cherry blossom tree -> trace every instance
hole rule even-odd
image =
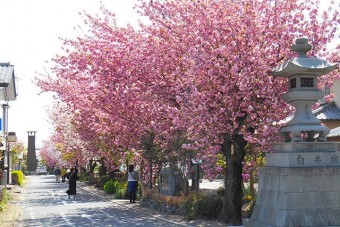
[[[216,162],[216,154],[221,152],[225,155],[226,161],[224,207],[224,219],[227,223],[236,224],[241,224],[242,189],[242,164],[245,154],[245,146],[249,143],[257,143],[265,151],[270,149],[269,145],[278,140],[277,134],[278,126],[272,123],[278,121],[291,113],[291,107],[282,101],[281,94],[287,91],[287,82],[270,76],[270,71],[284,60],[293,57],[290,48],[294,39],[300,36],[307,36],[314,47],[312,56],[330,56],[325,47],[335,35],[339,21],[338,11],[320,12],[318,1],[278,1],[152,1],[143,5],[144,15],[149,16],[153,26],[146,28],[152,36],[157,38],[163,45],[163,49],[158,48],[163,55],[157,60],[166,66],[161,68],[166,71],[168,65],[177,66],[168,77],[172,88],[177,90],[176,100],[181,108],[177,125],[187,125],[188,133],[194,144],[188,144],[189,148],[196,149],[205,162],[205,171],[213,170]],[[329,75],[323,78],[328,82],[334,75]],[[174,55],[182,57],[179,63]],[[317,18],[322,14],[322,19]]]
[[[42,163],[51,168],[60,167],[65,165],[65,163],[62,159],[61,156],[61,152],[55,149],[54,144],[49,141],[43,141],[43,143],[42,147],[40,151],[40,156],[42,160]]]
[[[90,35],[74,40],[64,40],[65,55],[55,57],[55,66],[52,70],[56,77],[48,76],[38,81],[38,85],[45,91],[56,92],[61,101],[66,103],[73,116],[72,123],[75,127],[80,140],[87,141],[104,149],[101,153],[97,147],[90,151],[108,157],[126,150],[139,150],[141,137],[147,132],[154,133],[157,144],[163,144],[165,149],[177,132],[184,132],[189,142],[181,147],[195,151],[196,158],[201,158],[204,162],[203,167],[208,177],[212,178],[216,173],[216,165],[218,154],[223,154],[226,162],[224,204],[221,218],[227,223],[238,225],[242,223],[241,211],[242,203],[242,165],[246,152],[246,144],[251,143],[262,151],[270,151],[272,143],[280,140],[277,135],[278,127],[275,123],[292,113],[293,109],[282,100],[281,95],[287,91],[287,81],[270,76],[270,71],[285,60],[295,57],[290,49],[294,39],[301,36],[307,37],[314,48],[309,55],[339,61],[339,51],[330,53],[326,46],[338,34],[339,14],[334,7],[325,12],[320,12],[320,1],[274,0],[203,0],[199,1],[179,0],[139,0],[140,4],[137,8],[149,21],[136,30],[131,27],[119,28],[114,24],[114,15],[103,8],[103,18],[87,15],[86,23],[90,28]],[[320,78],[320,86],[339,76],[337,72]]]
[[[19,140],[16,142],[10,142],[9,145],[9,151],[13,152],[12,153],[12,163],[18,162],[20,161],[19,157],[23,157],[23,156],[26,151],[26,147],[25,149],[24,142]],[[1,161],[1,156],[0,159]]]
[[[100,143],[102,147],[112,148],[117,153],[132,149],[138,150],[140,146],[140,137],[148,131],[154,131],[163,137],[167,137],[169,125],[167,114],[169,107],[162,102],[159,94],[156,98],[152,90],[155,82],[149,79],[146,75],[153,75],[148,66],[141,64],[150,45],[148,39],[131,28],[115,30],[99,20],[88,15],[89,22],[93,28],[92,32],[96,38],[92,36],[76,40],[65,40],[65,52],[69,53],[67,57],[59,56],[55,61],[57,65],[52,70],[57,75],[57,79],[50,76],[38,82],[43,90],[56,92],[62,101],[67,103],[69,110],[74,113],[73,124],[77,127],[77,132],[83,140],[92,141],[92,144]],[[110,152],[102,152],[102,156],[107,156],[104,160],[109,160]],[[135,43],[141,43],[143,46],[136,46]],[[160,96],[165,96],[163,91]]]

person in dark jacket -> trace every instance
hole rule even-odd
[[[70,198],[70,197],[72,194],[75,200],[76,194],[76,182],[78,179],[77,174],[78,172],[76,168],[71,168],[71,170],[67,178],[68,178],[69,182],[69,188],[66,192],[69,196],[69,200]]]

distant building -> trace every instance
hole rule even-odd
[[[340,80],[336,80],[338,81],[334,81],[333,85],[330,90],[330,92],[334,94],[335,96],[334,100],[328,103],[325,103],[315,110],[313,112],[314,115],[324,124],[329,128],[331,129],[330,133],[327,136],[327,141],[333,141],[340,142]]]
[[[9,63],[0,63],[0,101],[12,101],[16,100],[17,95],[16,78],[15,80],[14,66]]]

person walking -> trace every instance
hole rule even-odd
[[[61,171],[59,167],[56,167],[55,172],[56,183],[60,183]]]
[[[68,198],[70,199],[70,197],[72,194],[74,199],[76,198],[76,182],[78,179],[77,175],[78,171],[76,168],[71,168],[70,173],[68,176],[69,184],[69,188],[66,192],[69,196]]]
[[[128,172],[128,191],[129,195],[130,203],[135,203],[136,197],[138,183],[136,170],[135,172],[134,170],[134,166],[133,165],[129,165]]]
[[[66,178],[67,171],[65,167],[62,167],[61,172],[61,176],[63,184],[64,183]]]

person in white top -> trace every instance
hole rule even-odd
[[[129,195],[130,203],[135,203],[136,197],[138,183],[136,170],[135,172],[134,170],[134,166],[133,165],[129,165],[128,172],[128,191]]]

